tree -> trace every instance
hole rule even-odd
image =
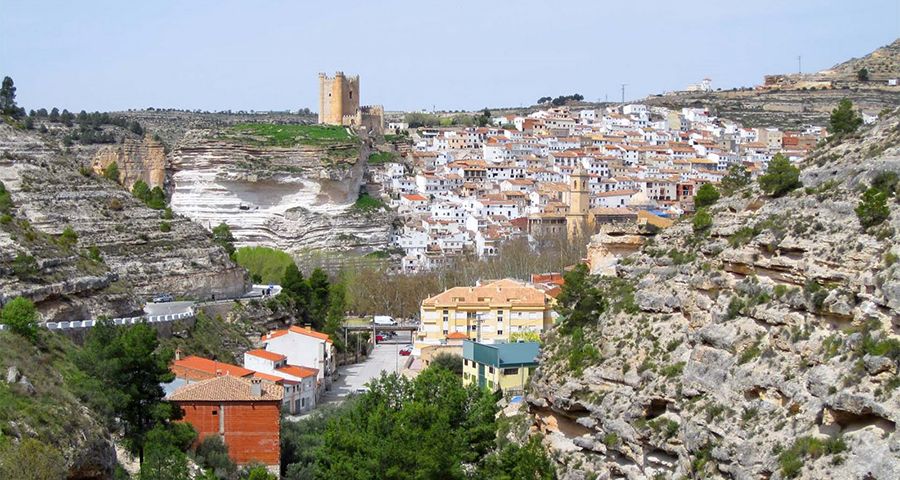
[[[112,181],[119,182],[120,176],[119,168],[116,162],[113,162],[103,169],[103,176],[107,179]]]
[[[553,480],[557,479],[555,470],[542,445],[539,438],[535,436],[530,438],[524,445],[509,444],[499,451],[488,456],[477,471],[475,478],[481,480]]]
[[[855,209],[855,212],[861,225],[865,229],[880,224],[889,218],[890,212],[887,203],[887,193],[875,187],[870,187],[862,194],[861,199],[858,205]]]
[[[125,327],[116,327],[107,320],[102,320],[88,332],[83,349],[75,356],[74,361],[79,368],[90,376],[85,382],[84,389],[80,390],[80,396],[109,419],[116,418],[123,424],[125,444],[132,453],[137,453],[142,463],[149,431],[175,416],[172,406],[163,400],[164,394],[161,384],[171,381],[174,377],[167,366],[173,354],[169,351],[160,351],[155,330],[146,323]]]
[[[282,294],[286,295],[293,301],[295,309],[295,314],[298,320],[305,322],[309,320],[309,313],[310,291],[309,286],[296,264],[292,262],[285,270],[284,276],[281,282],[282,289]]]
[[[692,221],[692,228],[695,234],[702,234],[708,232],[712,226],[713,222],[712,217],[707,208],[700,208],[695,214]]]
[[[27,338],[33,342],[36,340],[38,331],[38,313],[33,303],[29,300],[23,297],[16,297],[7,303],[0,311],[0,324],[7,325],[12,332]]]
[[[149,197],[146,202],[147,206],[153,209],[161,210],[166,208],[166,199],[165,194],[159,186],[155,186],[150,192]]]
[[[452,372],[457,375],[462,375],[463,371],[463,358],[459,355],[446,352],[441,352],[434,356],[429,364],[429,367],[443,368]]]
[[[5,76],[0,87],[0,114],[12,116],[16,116],[19,114],[19,110],[16,104],[15,98],[16,94],[16,88],[11,77]]]
[[[233,244],[235,239],[227,223],[223,222],[212,229],[213,241],[225,249],[229,256],[235,252],[235,248]]]
[[[187,480],[191,479],[187,456],[178,445],[178,438],[168,429],[162,425],[158,425],[147,433],[142,461],[140,467],[140,480]]]
[[[237,473],[237,466],[228,454],[228,448],[220,436],[216,435],[209,435],[204,438],[197,447],[195,453],[196,462],[205,469],[211,471],[216,478],[231,478]],[[286,423],[294,423],[292,422],[283,422]]]
[[[722,179],[719,185],[719,187],[725,195],[730,195],[751,183],[751,175],[748,169],[743,164],[735,164],[730,167],[727,174]]]
[[[699,188],[694,198],[694,203],[697,208],[701,208],[710,206],[716,203],[720,197],[720,195],[715,186],[709,183],[706,183]]]
[[[137,198],[146,203],[150,198],[150,189],[148,185],[142,180],[137,180],[132,187],[132,195]]]
[[[321,330],[325,323],[330,303],[329,299],[330,291],[330,284],[326,273],[321,268],[315,268],[308,279],[309,291],[309,305],[310,319],[313,326],[316,330]]]
[[[0,213],[5,214],[9,214],[13,206],[13,204],[10,192],[8,191],[2,181],[0,181]]]
[[[0,478],[22,480],[62,480],[67,478],[67,468],[65,459],[59,450],[52,446],[43,443],[38,440],[26,437],[19,444],[5,445],[0,441]]]
[[[869,72],[867,68],[863,67],[857,71],[857,79],[861,82],[868,82],[869,80]]]
[[[332,283],[329,295],[329,305],[324,327],[323,332],[329,334],[332,339],[337,350],[342,352],[346,350],[346,346],[340,334],[345,320],[345,313],[347,309],[346,288],[342,282]]]
[[[862,125],[863,121],[861,117],[853,110],[852,102],[845,98],[840,101],[838,106],[832,112],[830,118],[830,124],[829,131],[835,136],[839,138],[854,132]]]
[[[564,274],[564,282],[557,300],[556,310],[563,319],[563,330],[568,331],[573,327],[585,325],[591,322],[596,322],[602,312],[607,308],[608,304],[597,287],[594,279],[590,274],[588,268],[585,264],[578,264],[570,271]]]
[[[774,197],[780,197],[793,190],[802,186],[802,182],[799,179],[799,169],[791,165],[788,159],[778,152],[769,163],[766,173],[759,178],[760,187],[768,194]]]

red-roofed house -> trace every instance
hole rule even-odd
[[[170,370],[174,373],[176,377],[184,380],[188,382],[195,382],[212,378],[226,374],[238,377],[247,377],[252,376],[253,371],[249,369],[234,365],[216,361],[196,356],[189,356],[182,358],[180,351],[176,351],[176,358],[170,366]]]
[[[316,369],[319,385],[329,389],[333,374],[336,368],[334,346],[328,335],[306,328],[292,326],[287,329],[273,331],[261,337],[266,351],[286,356],[286,365],[301,366]]]
[[[226,374],[186,385],[168,395],[167,399],[181,408],[183,415],[182,421],[190,423],[198,433],[198,443],[205,437],[219,435],[228,447],[228,453],[232,460],[239,465],[258,463],[265,465],[272,472],[277,474],[280,462],[280,418],[283,390],[280,385],[264,382],[260,379],[247,379]]]
[[[284,408],[292,414],[304,413],[315,408],[318,396],[317,379],[317,370],[305,367],[289,365],[285,355],[261,349],[249,350],[244,355],[244,366],[257,372],[255,376],[284,386]]]

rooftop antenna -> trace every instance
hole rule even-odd
[[[621,102],[624,103],[625,101],[625,88],[628,84],[623,83],[622,85],[621,83]]]

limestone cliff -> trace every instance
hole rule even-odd
[[[896,198],[890,198],[891,217],[883,224],[863,231],[854,212],[863,191],[880,172],[900,172],[900,111],[838,145],[818,150],[801,171],[805,187],[777,200],[764,196],[754,185],[718,202],[712,209],[713,225],[709,231],[694,232],[689,218],[662,232],[639,251],[609,265],[614,276],[595,279],[610,304],[595,321],[564,334],[557,328],[546,336],[539,369],[527,398],[536,426],[546,434],[545,441],[567,479],[644,478],[878,478],[900,478],[900,376],[900,266],[897,262],[900,221]]]
[[[332,153],[327,147],[303,145],[285,147],[265,146],[226,140],[214,129],[190,130],[171,152],[174,189],[171,202],[174,210],[209,228],[224,222],[228,223],[239,245],[267,245],[291,252],[298,252],[311,249],[370,250],[382,248],[390,241],[391,215],[385,211],[369,214],[360,214],[352,207],[365,181],[367,146],[364,142],[349,156]]]
[[[140,302],[155,293],[164,292],[202,298],[212,295],[229,296],[244,293],[247,281],[245,271],[232,262],[224,250],[213,243],[210,234],[184,217],[163,220],[161,211],[149,209],[116,183],[79,170],[80,159],[59,149],[39,134],[15,129],[7,125],[0,125],[0,179],[11,193],[14,205],[12,217],[0,226],[0,301],[20,294],[37,301],[46,320],[79,320],[102,314],[111,315],[127,314],[140,309]],[[77,235],[77,240],[70,244],[59,237],[68,225]]]
[[[148,135],[141,142],[130,138],[125,138],[122,144],[101,148],[94,157],[92,163],[92,169],[96,174],[101,175],[104,169],[112,163],[116,163],[120,172],[121,183],[128,189],[138,180],[142,180],[151,187],[165,188],[167,164],[165,146],[159,141]]]

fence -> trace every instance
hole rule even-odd
[[[113,324],[118,325],[131,325],[144,322],[149,323],[160,323],[171,322],[188,318],[192,318],[195,314],[193,308],[189,308],[188,311],[174,314],[132,317],[118,318],[112,319]],[[81,321],[46,322],[43,326],[50,330],[61,330],[91,328],[97,324],[98,320],[85,320]],[[0,324],[0,331],[5,330],[7,326]]]

